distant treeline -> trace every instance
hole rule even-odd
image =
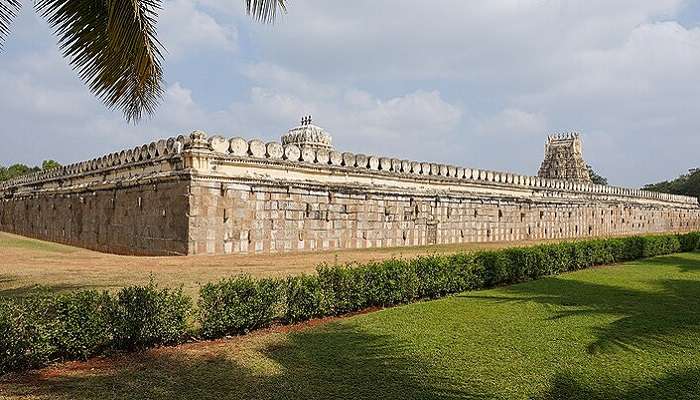
[[[30,167],[24,164],[15,164],[8,167],[0,166],[0,181],[8,180],[28,173],[37,172],[44,170],[49,170],[54,168],[61,167],[61,164],[53,160],[46,160],[42,162],[41,167],[38,166]]]
[[[652,184],[648,184],[643,187],[644,190],[691,196],[700,197],[700,169],[692,169],[686,174],[684,174],[673,180],[656,183]]]

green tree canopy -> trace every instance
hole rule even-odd
[[[54,160],[45,160],[42,162],[42,166],[41,169],[44,170],[48,170],[61,167],[62,165],[56,161]]]
[[[32,167],[19,163],[11,165],[8,167],[0,166],[0,181],[4,181],[26,174],[61,167],[62,165],[54,160],[44,160],[41,167],[36,166]]]
[[[691,169],[688,173],[680,175],[679,177],[670,181],[665,181],[656,183],[648,184],[643,187],[643,190],[691,196],[700,197],[700,169]]]

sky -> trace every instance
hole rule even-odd
[[[700,0],[351,0],[289,0],[288,13],[271,25],[255,23],[244,14],[243,0],[165,0],[158,24],[159,36],[167,51],[165,62],[166,94],[155,115],[135,125],[127,123],[119,111],[110,111],[94,98],[60,54],[55,35],[27,0],[0,55],[0,164],[39,164],[46,158],[67,164],[198,129],[208,133],[276,141],[306,113],[331,134],[336,150],[535,175],[542,160],[546,135],[576,130],[582,134],[585,160],[614,185],[633,187],[671,178],[700,165],[700,81]]]

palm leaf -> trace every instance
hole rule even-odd
[[[275,19],[279,11],[286,12],[286,0],[246,0],[246,9],[247,13],[257,20],[263,22],[274,22]]]
[[[0,0],[0,48],[1,50],[6,38],[9,33],[10,26],[21,6],[21,3],[17,0]]]
[[[144,114],[152,115],[163,93],[162,84],[162,46],[156,38],[157,13],[161,8],[161,0],[37,0],[36,5],[37,9],[55,30],[63,54],[92,92],[110,108],[120,109],[128,121],[139,121]]]

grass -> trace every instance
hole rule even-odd
[[[700,253],[688,253],[578,272],[498,289],[465,293],[445,299],[414,304],[303,327],[284,327],[223,341],[194,343],[174,348],[157,349],[135,355],[120,355],[77,363],[68,363],[25,375],[5,377],[0,383],[0,399],[86,399],[345,399],[587,399],[700,399]]]
[[[0,250],[11,249],[21,249],[31,251],[49,253],[56,253],[69,254],[74,252],[78,249],[73,247],[56,243],[38,240],[20,236],[3,233],[0,233]]]
[[[261,255],[192,256],[188,257],[146,257],[122,256],[91,251],[79,248],[61,245],[0,232],[0,297],[20,297],[41,290],[57,292],[84,288],[114,290],[124,286],[147,284],[152,276],[161,286],[174,287],[183,286],[185,293],[196,298],[200,284],[243,273],[255,276],[280,276],[314,271],[315,267],[321,263],[344,263],[355,262],[362,263],[394,257],[414,257],[421,254],[436,253],[449,253],[480,249],[490,249],[518,245],[530,245],[538,242],[517,243],[509,242],[503,243],[455,244],[415,247],[389,248]]]

